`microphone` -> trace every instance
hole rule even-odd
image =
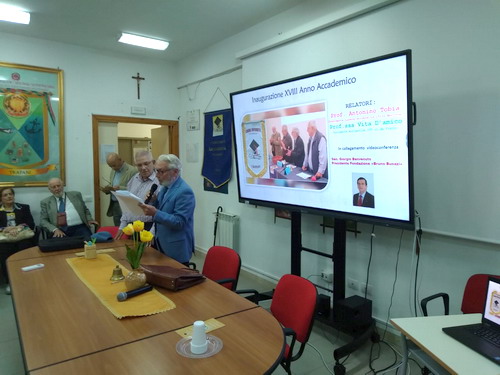
[[[158,187],[158,185],[157,184],[153,184],[151,187],[151,188],[145,201],[144,200],[144,204],[149,204],[154,194]]]
[[[136,289],[125,292],[121,292],[117,294],[117,301],[122,302],[128,299],[141,294],[151,291],[154,287],[151,285],[147,285]]]

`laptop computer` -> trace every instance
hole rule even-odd
[[[468,347],[500,365],[500,279],[490,276],[488,282],[486,299],[482,315],[482,319],[481,323],[475,324],[450,327],[446,327],[441,329],[447,334]]]

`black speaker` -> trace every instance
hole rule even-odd
[[[336,327],[341,330],[350,333],[355,333],[363,330],[371,324],[372,320],[372,301],[356,295],[339,301],[334,304],[334,322]]]
[[[330,307],[330,296],[325,295],[323,294],[319,294],[318,297],[317,302],[316,313],[318,316],[325,317],[329,317],[331,308]]]

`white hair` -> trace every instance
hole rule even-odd
[[[182,169],[182,165],[179,159],[176,155],[172,154],[163,154],[158,157],[157,161],[163,161],[168,163],[169,164],[169,168],[173,168],[178,170],[180,174]]]

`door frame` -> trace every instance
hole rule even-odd
[[[169,134],[169,149],[172,154],[179,155],[179,125],[178,121],[146,118],[142,118],[119,116],[100,115],[92,114],[92,133],[93,155],[94,185],[94,204],[95,218],[101,223],[101,209],[99,189],[100,184],[99,180],[100,176],[99,149],[99,123],[103,122],[114,123],[133,123],[149,125],[155,125],[168,126]]]

